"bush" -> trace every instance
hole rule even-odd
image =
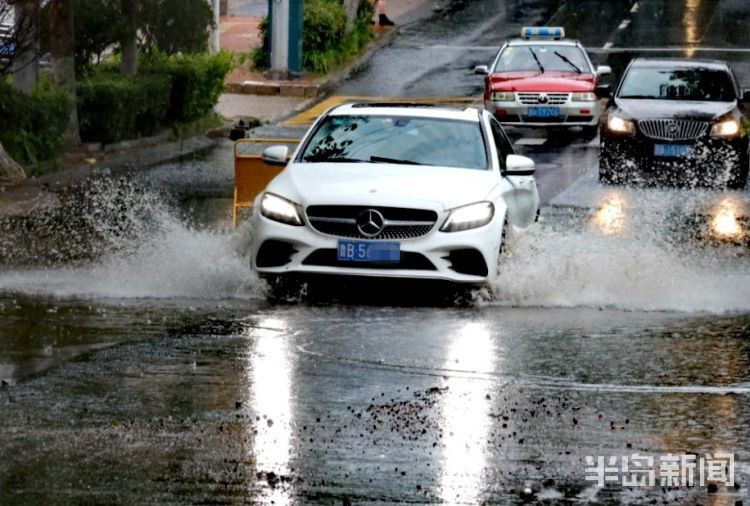
[[[369,0],[360,0],[357,17],[350,32],[346,33],[346,12],[341,0],[306,0],[304,8],[303,47],[303,68],[312,73],[323,74],[355,55],[372,39],[370,24],[373,14],[373,7]],[[268,22],[265,18],[260,26],[261,37],[264,45],[255,49],[251,55],[254,66],[259,69],[268,68],[270,47],[268,45]]]
[[[156,134],[165,123],[165,118],[169,105],[171,82],[167,76],[159,75],[128,77],[99,73],[94,76],[78,83],[77,94],[81,138],[85,141],[108,143]]]
[[[169,107],[166,113],[166,123],[185,122],[197,120],[210,112],[218,101],[219,97],[224,90],[224,80],[227,74],[235,65],[234,57],[229,53],[223,51],[216,55],[197,54],[193,55],[184,55],[180,54],[168,57],[158,56],[143,63],[140,72],[146,75],[157,75],[168,76],[171,83],[171,94],[168,101]]]
[[[72,100],[66,93],[53,88],[47,79],[39,82],[30,94],[24,94],[16,90],[7,82],[0,80],[0,118],[0,140],[8,153],[21,165],[32,165],[55,158],[65,145],[64,135],[68,122]]]

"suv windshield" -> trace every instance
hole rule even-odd
[[[581,49],[575,46],[543,44],[526,44],[506,47],[501,54],[494,69],[494,72],[524,71],[590,73],[591,71],[585,55]]]
[[[669,69],[647,68],[631,68],[625,77],[618,96],[620,98],[707,101],[730,102],[735,100],[735,90],[730,76],[726,71],[702,69]]]
[[[334,115],[324,119],[301,154],[301,161],[314,163],[359,162],[373,162],[412,165],[424,165],[476,169],[488,169],[486,150],[479,122],[399,116],[344,116]]]

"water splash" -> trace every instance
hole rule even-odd
[[[4,258],[9,266],[0,270],[0,291],[16,293],[49,295],[66,297],[167,298],[175,297],[208,299],[251,298],[259,295],[258,280],[251,270],[248,250],[253,236],[247,225],[232,232],[207,227],[201,228],[180,215],[178,208],[163,195],[143,189],[128,181],[97,180],[70,199],[70,204],[52,214],[36,218],[26,230],[14,229],[6,230],[16,239],[4,242]]]
[[[550,223],[534,227],[529,233],[514,236],[500,264],[500,273],[490,303],[511,306],[572,307],[583,306],[652,311],[725,312],[750,310],[750,258],[746,247],[736,244],[705,242],[710,216],[696,221],[696,213],[706,205],[704,193],[686,194],[665,199],[661,193],[651,194],[652,198],[620,192],[584,217],[559,216]]]

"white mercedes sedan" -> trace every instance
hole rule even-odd
[[[498,259],[508,227],[524,230],[536,220],[539,203],[533,160],[513,154],[513,149],[500,124],[486,110],[456,109],[413,104],[356,103],[337,106],[320,117],[304,137],[290,159],[286,146],[274,146],[263,151],[264,162],[287,166],[256,199],[253,211],[253,268],[274,285],[290,275],[306,274],[432,279],[479,285],[492,282],[498,271]]]

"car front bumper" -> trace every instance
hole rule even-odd
[[[693,141],[670,141],[653,139],[640,134],[632,135],[611,134],[605,127],[601,133],[601,142],[600,163],[604,169],[615,175],[629,176],[636,175],[646,176],[651,175],[655,177],[664,176],[671,179],[683,177],[693,178],[699,183],[723,182],[731,177],[734,171],[743,170],[748,163],[748,139],[743,137],[724,139],[705,136]],[[688,145],[692,151],[688,156],[678,157],[655,156],[655,144]]]
[[[428,279],[480,285],[491,281],[496,275],[498,254],[501,244],[505,210],[497,210],[491,223],[476,229],[449,233],[439,231],[439,227],[447,217],[447,213],[442,213],[433,229],[422,237],[400,240],[401,260],[397,263],[338,261],[336,255],[339,240],[366,240],[342,238],[321,233],[315,230],[307,223],[303,226],[292,226],[270,220],[260,214],[257,208],[253,211],[252,225],[253,231],[252,268],[261,275],[298,274],[316,274],[396,278]]]
[[[485,100],[485,108],[491,112],[503,126],[534,127],[562,126],[566,127],[583,126],[594,126],[598,125],[601,109],[598,101],[586,102],[573,102],[569,99],[563,104],[550,104],[549,107],[559,108],[560,116],[546,117],[542,118],[529,116],[529,109],[533,107],[546,107],[547,103],[534,105],[524,104],[517,99],[513,101],[499,101]]]

